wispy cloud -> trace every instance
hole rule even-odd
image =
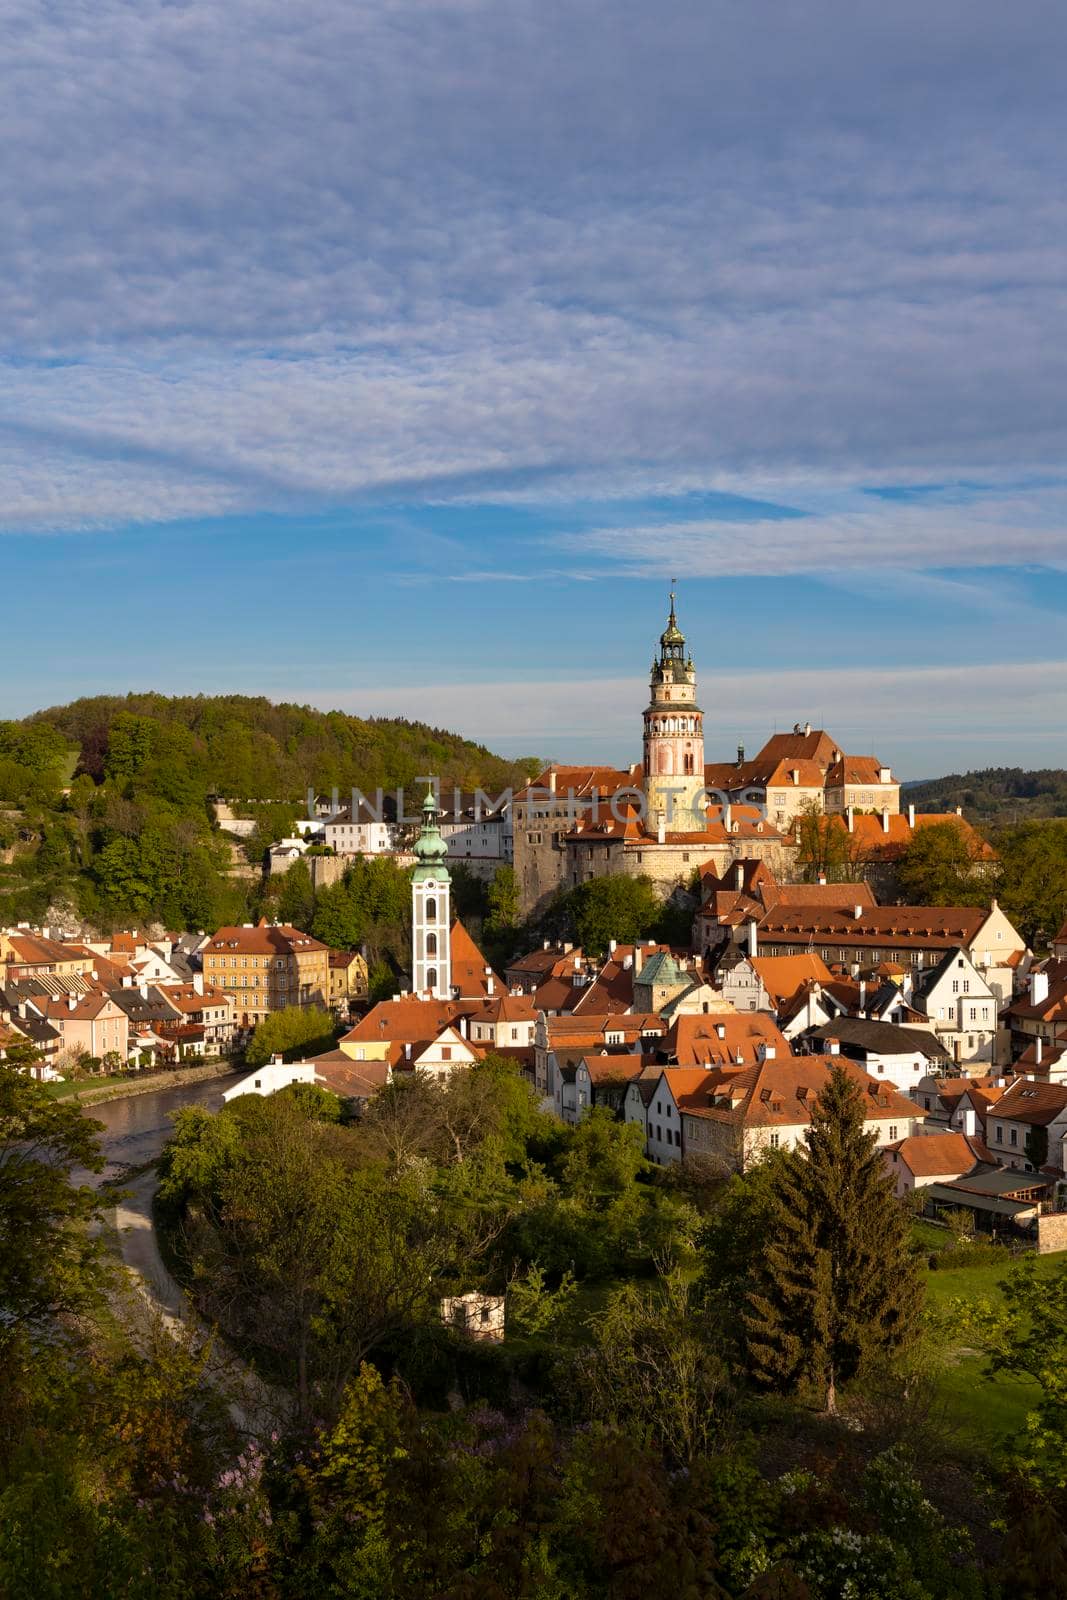
[[[0,530],[82,528],[365,502],[672,494],[715,485],[767,497],[781,484],[823,488],[1051,473],[1067,450],[1067,345],[1062,270],[1067,224],[1058,164],[1065,118],[1060,78],[1067,14],[1050,0],[1008,10],[997,0],[817,1],[803,8],[671,0],[325,0],[101,0],[90,11],[31,2],[6,23],[0,249]],[[752,534],[771,560],[826,539],[826,561],[869,525],[823,518],[790,535]],[[961,548],[960,526],[940,517],[902,527],[909,559],[936,566]],[[1055,545],[1005,493],[994,501],[1003,536],[1044,561]],[[717,537],[702,523],[671,534],[698,567]]]
[[[754,749],[776,728],[804,719],[831,730],[851,751],[875,753],[894,764],[903,776],[935,775],[961,760],[968,766],[982,758],[983,744],[1025,752],[1039,749],[1067,723],[1067,660],[1021,663],[978,659],[966,665],[804,670],[789,672],[714,672],[714,695],[705,694],[705,745],[708,760],[729,758],[740,736]],[[337,707],[360,715],[407,715],[450,726],[517,755],[535,750],[576,759],[640,759],[640,717],[648,692],[647,680],[636,676],[583,680],[580,715],[575,715],[575,687],[570,678],[486,683],[431,683],[415,688],[318,689],[299,696],[326,709]],[[981,706],[980,728],[974,725],[974,705]]]

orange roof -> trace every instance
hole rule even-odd
[[[739,1123],[745,1127],[794,1126],[810,1123],[811,1112],[835,1067],[841,1067],[863,1092],[865,1121],[918,1118],[919,1108],[892,1085],[870,1077],[857,1064],[841,1056],[806,1055],[772,1059],[723,1079],[718,1105],[712,1100],[691,1113],[711,1119]]]
[[[646,1063],[646,1058],[634,1053],[622,1053],[617,1052],[597,1055],[586,1055],[581,1058],[593,1083],[602,1083],[616,1081],[628,1081],[638,1076]]]
[[[328,955],[328,946],[290,925],[270,924],[262,918],[255,926],[224,926],[219,928],[204,947],[206,951],[214,954],[235,951],[239,953],[274,954],[304,953],[314,950]]]
[[[379,1002],[341,1039],[340,1043],[376,1041],[411,1043],[436,1037],[444,1027],[453,1023],[465,1011],[456,1002],[405,996],[398,999]]]
[[[827,785],[833,787],[845,785],[862,785],[877,786],[883,783],[881,776],[882,764],[875,756],[854,756],[844,755],[830,765],[826,775]],[[884,782],[893,783],[892,775]]]
[[[760,1046],[771,1046],[782,1057],[791,1054],[791,1047],[769,1013],[725,1011],[713,1015],[693,1014],[677,1016],[661,1048],[675,1059],[680,1067],[750,1065],[755,1064]]]
[[[481,1005],[469,1011],[471,1021],[489,1022],[496,1024],[508,1022],[523,1022],[528,1023],[536,1021],[538,1012],[528,996],[503,993],[486,999]]]
[[[993,1157],[980,1141],[957,1132],[911,1135],[887,1147],[916,1177],[954,1176],[970,1172],[978,1161],[993,1161]]]
[[[857,918],[852,909],[811,905],[777,906],[769,910],[759,922],[759,937],[769,941],[802,943],[817,942],[880,946],[890,945],[952,948],[958,945],[968,946],[979,933],[989,914],[986,910],[973,907],[911,906],[866,906],[857,898],[860,914]]]
[[[49,965],[87,959],[90,963],[96,959],[92,953],[79,946],[73,946],[57,941],[27,934],[12,934],[6,938],[11,951],[10,962],[17,965]]]
[[[820,956],[813,952],[807,951],[793,955],[775,957],[761,956],[749,957],[749,962],[770,998],[777,1006],[792,998],[804,983],[830,984],[833,975]]]
[[[569,795],[579,798],[589,798],[595,793],[610,795],[622,789],[635,786],[640,774],[638,768],[620,769],[603,766],[569,766],[553,765],[544,769],[529,788],[520,790],[515,797],[519,801],[532,800],[536,803],[546,803],[557,796],[562,802]],[[555,796],[544,793],[531,794],[532,790],[546,791],[550,789],[553,775],[555,779]]]
[[[491,992],[502,993],[505,987],[500,977],[493,973],[486,960],[461,922],[457,919],[451,924],[450,937],[451,981],[454,989],[458,987],[461,998],[467,999],[488,996]]]
[[[1037,1082],[1026,1078],[1018,1078],[1001,1094],[996,1110],[996,1117],[1032,1125],[1046,1126],[1067,1111],[1067,1085]]]
[[[797,757],[780,760],[768,773],[764,781],[767,787],[821,788],[824,784],[824,768],[816,761]]]

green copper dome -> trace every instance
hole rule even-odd
[[[426,795],[422,808],[423,820],[420,833],[413,850],[418,862],[413,873],[413,880],[430,879],[437,881],[449,881],[449,874],[443,863],[448,853],[448,847],[439,830],[439,812],[432,785]]]

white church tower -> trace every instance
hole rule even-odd
[[[431,785],[422,807],[423,821],[420,835],[414,846],[417,863],[412,876],[412,972],[414,993],[422,995],[428,993],[438,999],[451,1000],[452,994],[450,951],[451,907],[450,902],[450,875],[444,863],[449,849],[439,830],[439,808]]]

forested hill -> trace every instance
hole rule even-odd
[[[83,699],[18,722],[0,722],[0,924],[79,916],[98,928],[159,922],[168,927],[209,928],[280,909],[268,899],[274,886],[251,883],[233,844],[215,826],[211,795],[241,803],[258,826],[245,847],[253,861],[304,812],[307,791],[411,787],[417,778],[437,773],[446,789],[481,787],[494,795],[539,768],[539,761],[509,762],[452,733],[401,720],[369,720],[242,696],[184,697],[142,694]]]
[[[456,734],[404,719],[368,719],[242,695],[171,697],[148,693],[87,698],[37,713],[30,721],[49,724],[80,748],[79,768],[99,783],[115,766],[115,743],[139,745],[153,760],[182,766],[197,786],[226,798],[300,801],[309,786],[319,789],[407,785],[423,774],[438,773],[444,786],[502,788],[539,769],[536,758],[513,763]]]
[[[904,786],[902,800],[926,811],[951,811],[960,806],[969,819],[980,823],[1007,824],[1034,818],[1067,817],[1067,769],[1028,770],[1002,767],[955,774]]]

